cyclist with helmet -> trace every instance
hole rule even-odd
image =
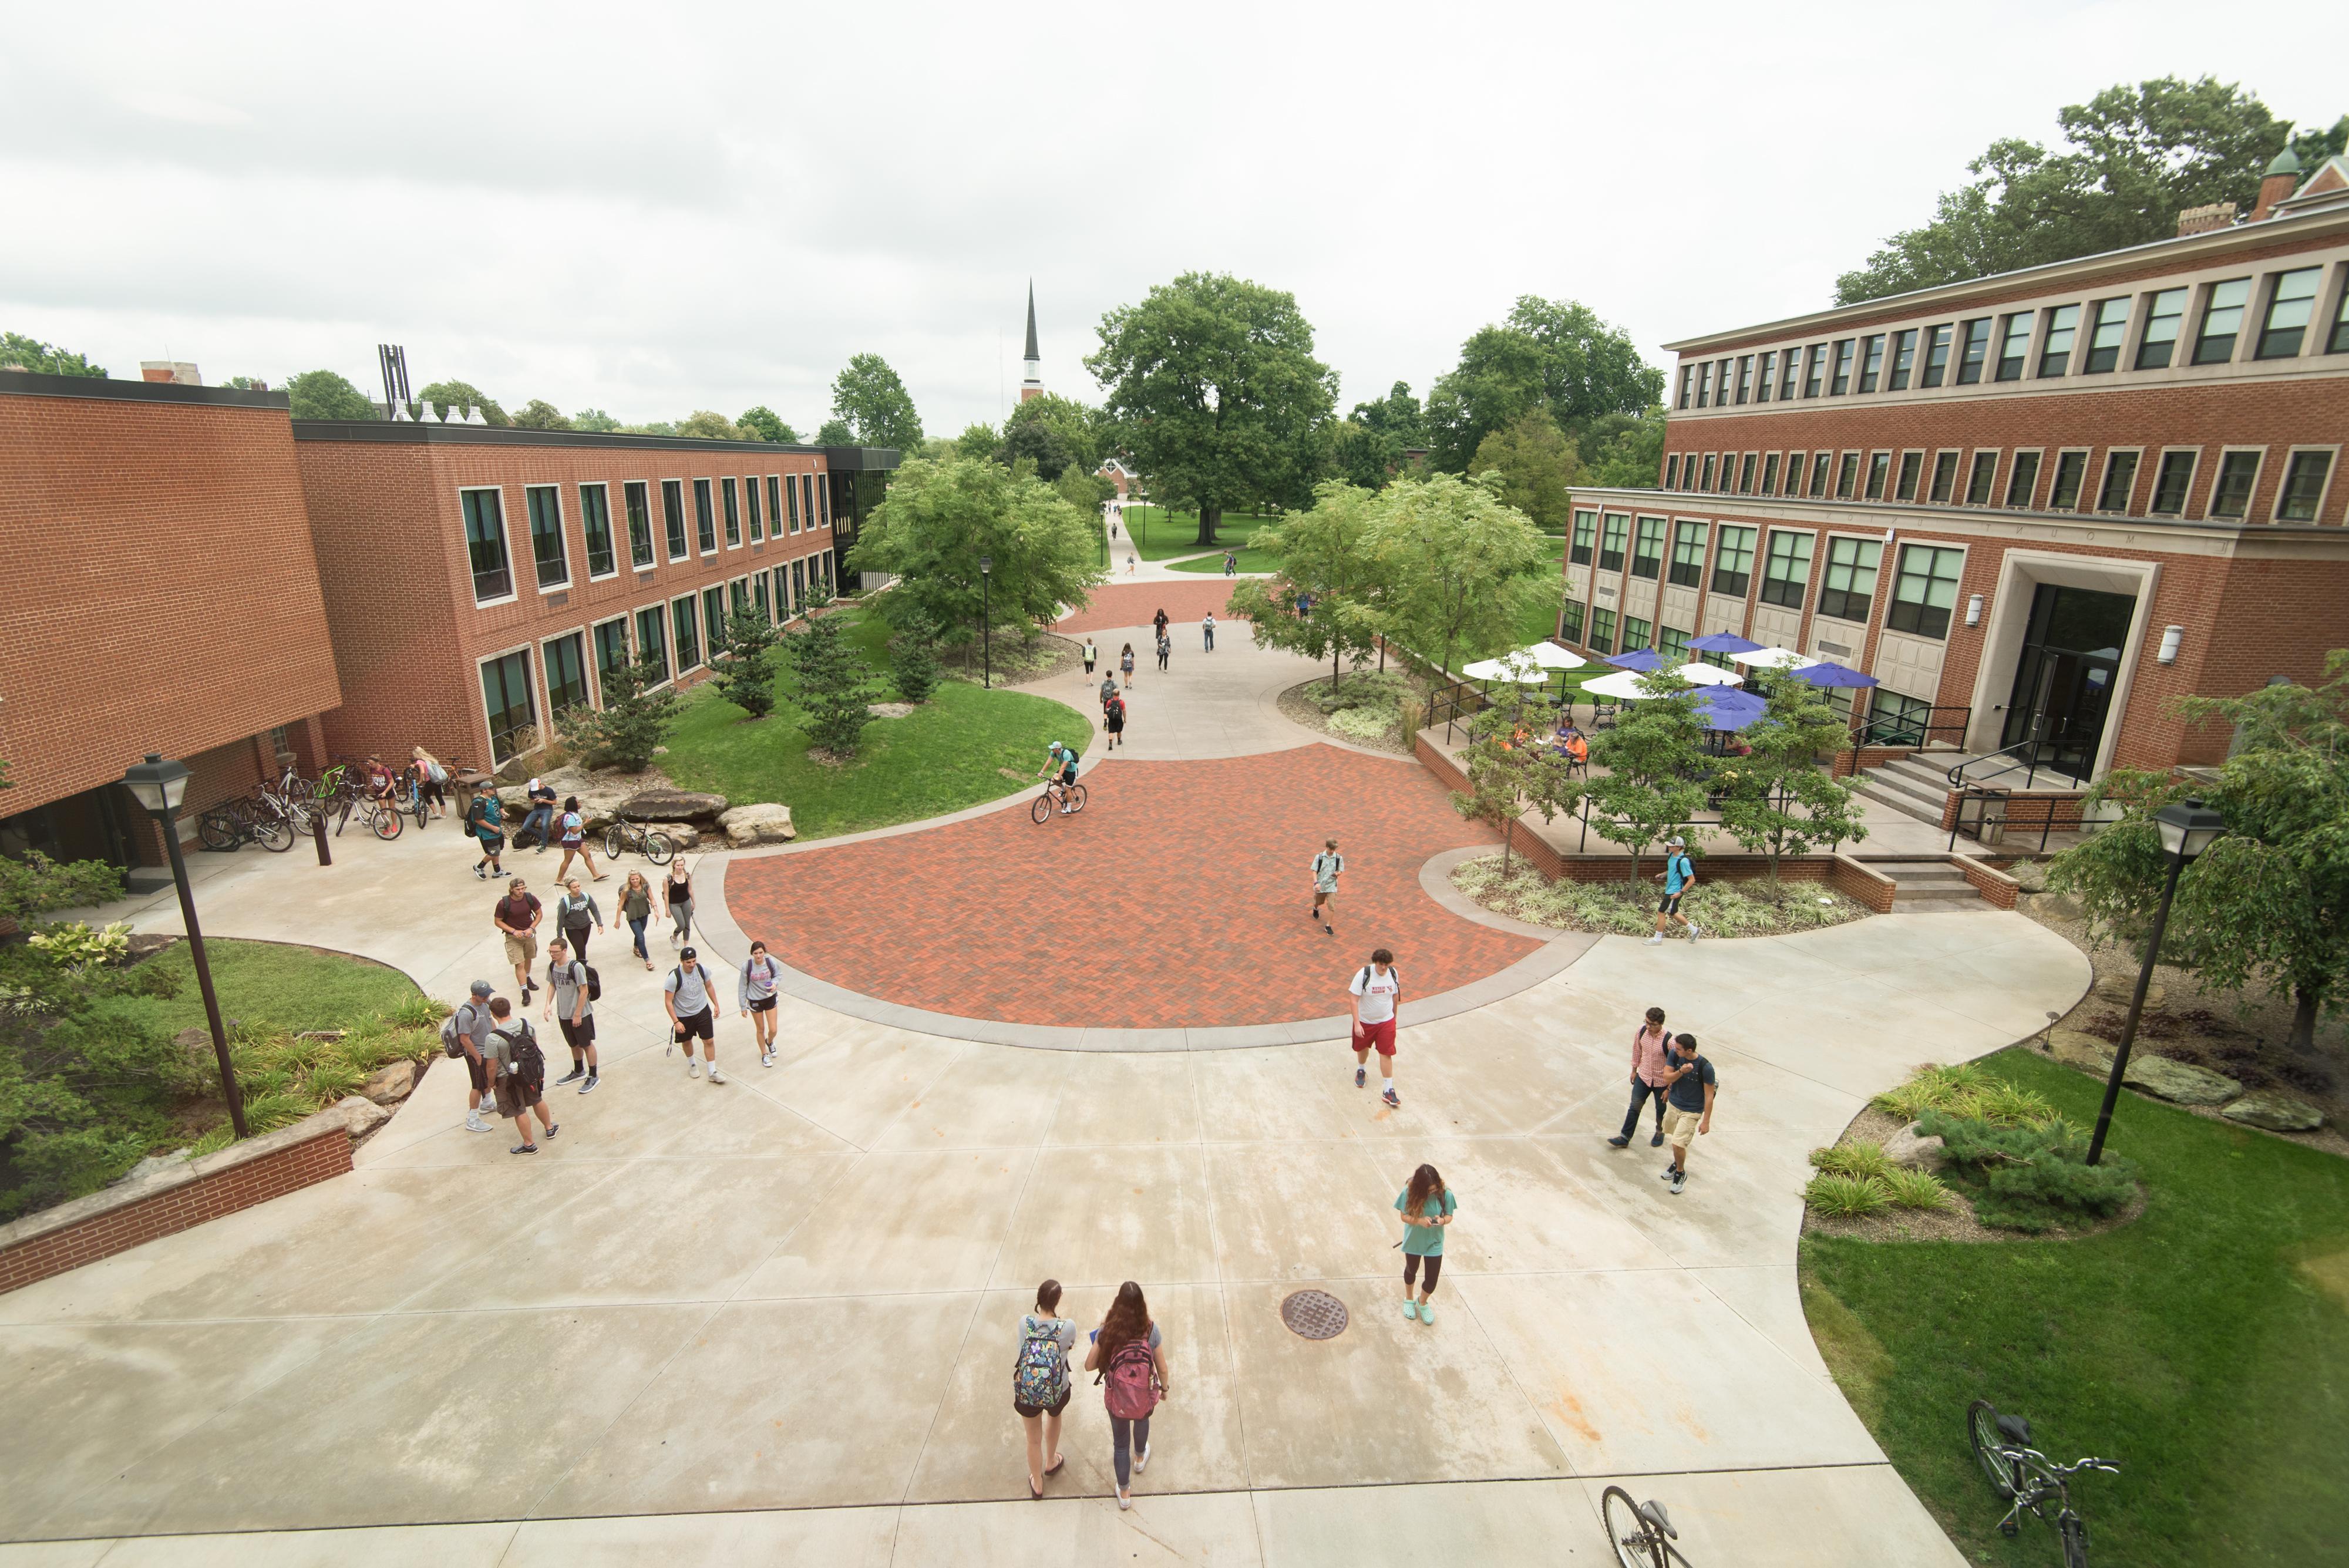
[[[1053,775],[1047,790],[1060,802],[1061,814],[1068,815],[1073,810],[1069,804],[1068,790],[1076,782],[1078,772],[1078,754],[1056,740],[1050,744],[1046,765],[1039,777]]]

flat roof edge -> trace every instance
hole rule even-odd
[[[181,405],[288,410],[290,396],[283,390],[265,391],[35,372],[0,367],[0,395],[76,398],[92,400],[171,403]]]

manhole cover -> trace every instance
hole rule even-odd
[[[1307,1290],[1292,1293],[1284,1299],[1280,1310],[1284,1323],[1295,1333],[1310,1340],[1324,1340],[1334,1337],[1344,1331],[1349,1322],[1349,1313],[1343,1303],[1327,1293],[1316,1290]]]

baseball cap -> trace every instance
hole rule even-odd
[[[1668,842],[1671,847],[1685,847],[1685,838],[1676,836]]]
[[[694,961],[698,956],[697,950],[690,945],[682,949],[679,957],[685,961]]]
[[[470,993],[475,998],[485,998],[492,994],[493,987],[490,982],[481,980],[476,980],[471,983]]]

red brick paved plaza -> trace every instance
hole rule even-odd
[[[1221,622],[1229,619],[1225,609],[1236,582],[1216,575],[1192,581],[1114,582],[1094,591],[1089,606],[1057,623],[1055,629],[1064,634],[1150,625],[1156,609],[1164,607],[1176,627],[1193,627],[1211,609]]]
[[[1428,898],[1417,884],[1421,864],[1443,849],[1493,841],[1489,831],[1459,819],[1444,791],[1416,762],[1381,759],[1319,743],[1273,753],[1203,762],[1105,762],[1085,775],[1091,801],[1084,814],[1033,824],[1026,804],[936,829],[792,854],[736,860],[726,873],[726,904],[741,929],[803,972],[882,1000],[952,1015],[1030,1024],[1140,1028],[1206,1027],[1306,1020],[1344,1012],[1344,983],[1374,945],[1392,947],[1411,995],[1426,996],[1498,972],[1539,944],[1460,919]],[[1346,857],[1332,940],[1309,920],[1311,856],[1333,835]]]

